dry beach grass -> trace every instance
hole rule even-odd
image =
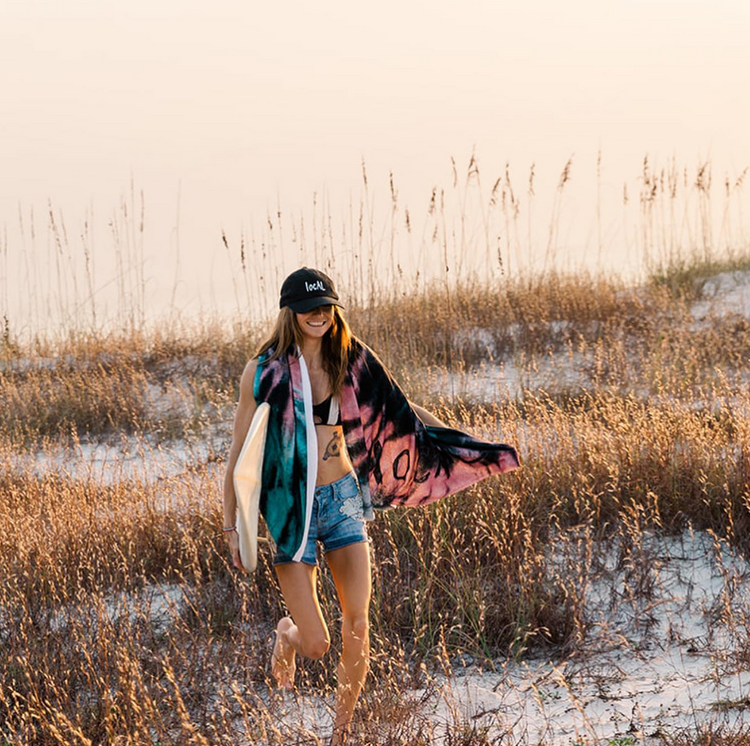
[[[712,650],[722,674],[739,678],[750,669],[750,618],[738,602],[743,580],[723,557],[742,561],[750,549],[750,398],[747,385],[750,320],[721,306],[723,283],[749,284],[747,255],[696,257],[670,265],[638,287],[601,275],[547,273],[505,279],[501,285],[468,281],[353,305],[348,314],[353,328],[381,354],[411,396],[457,427],[519,445],[524,468],[421,510],[395,510],[378,516],[370,531],[373,541],[372,672],[358,711],[354,743],[386,745],[552,743],[744,744],[750,742],[748,723],[741,718],[749,693],[715,699],[714,716],[669,728],[636,720],[600,734],[569,671],[600,667],[599,649],[641,656],[657,622],[668,565],[661,541],[700,532],[718,572],[721,603],[704,611],[723,636]],[[221,534],[219,484],[241,369],[264,330],[258,326],[205,324],[199,326],[71,334],[62,339],[25,342],[6,336],[0,359],[0,744],[38,746],[57,744],[324,744],[334,689],[332,653],[319,662],[301,661],[295,696],[273,690],[268,671],[270,633],[283,609],[267,553],[261,551],[258,573],[248,579],[231,570]],[[525,697],[549,708],[563,695],[587,717],[575,738],[557,735],[553,718],[536,730],[500,707],[485,718],[452,703],[449,684],[469,669],[498,676],[497,689],[534,661],[552,661],[548,684],[529,687]],[[329,573],[321,572],[319,592],[335,650],[339,649],[338,603]],[[467,384],[481,367],[492,384],[482,395]],[[615,622],[619,615],[631,620],[639,634],[637,646]],[[609,627],[591,609],[600,588]],[[602,668],[589,673],[601,688],[609,674]],[[686,645],[710,648],[708,639]]]
[[[426,398],[441,415],[463,427],[521,444],[525,469],[422,511],[394,511],[374,523],[373,685],[361,708],[363,743],[402,743],[437,729],[403,699],[462,654],[491,666],[498,657],[522,658],[529,649],[555,656],[585,655],[588,627],[584,590],[610,542],[619,542],[622,563],[633,563],[631,596],[649,594],[649,570],[638,554],[644,531],[706,528],[745,551],[748,537],[748,403],[741,362],[747,358],[747,327],[738,319],[718,317],[698,331],[683,302],[657,288],[628,290],[602,281],[601,320],[591,313],[591,280],[567,278],[567,301],[575,309],[575,290],[585,299],[584,320],[536,318],[528,307],[512,323],[530,327],[527,366],[546,356],[564,369],[566,355],[578,365],[576,380],[551,392],[526,387],[514,401],[478,403],[427,392],[414,371],[449,348],[453,366],[470,368],[479,356],[430,333],[436,316],[431,298],[415,299],[411,310],[394,310],[392,330],[371,309],[366,327],[390,364],[403,373],[411,395]],[[282,608],[265,554],[258,575],[247,581],[230,570],[219,531],[218,453],[179,472],[104,479],[71,471],[63,458],[50,470],[21,465],[18,447],[75,448],[69,440],[128,428],[148,459],[166,442],[162,423],[137,418],[150,387],[179,388],[186,402],[173,416],[172,432],[197,438],[212,418],[227,425],[241,353],[217,360],[217,350],[247,349],[247,339],[200,341],[176,352],[166,341],[105,340],[67,351],[51,366],[48,357],[10,360],[2,379],[4,401],[36,401],[35,408],[5,408],[0,517],[3,591],[2,709],[8,743],[233,743],[240,725],[247,738],[271,742],[314,742],[301,725],[290,733],[266,674],[269,633]],[[72,393],[58,430],[51,428],[39,386],[45,379]],[[300,692],[331,689],[331,666],[307,663],[300,675]],[[419,331],[403,359],[393,355],[402,312]],[[581,566],[559,564],[548,548],[579,542],[577,556],[589,558]],[[467,722],[448,726],[447,743],[483,743]],[[320,595],[328,619],[336,620],[337,603],[330,578],[323,574]],[[455,333],[477,323],[458,312]],[[570,321],[569,327],[540,331],[554,320]],[[528,296],[544,310],[543,287]],[[98,356],[113,360],[112,367],[90,363]],[[509,355],[500,336],[496,360]],[[548,292],[558,294],[562,281],[554,278]],[[191,387],[215,392],[205,398]],[[95,405],[110,419],[97,419]],[[201,361],[193,372],[186,361]]]

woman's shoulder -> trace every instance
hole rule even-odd
[[[269,346],[260,349],[253,357],[251,362],[255,362],[257,366],[265,366],[273,363],[280,364],[290,355],[294,355],[295,345],[291,345],[285,352],[277,352],[275,347]]]
[[[255,377],[259,362],[257,358],[253,358],[247,362],[242,374],[240,384],[240,390],[242,395],[253,395]]]
[[[350,349],[350,361],[353,362],[360,359],[363,364],[368,365],[375,363],[384,367],[382,360],[378,355],[369,345],[359,338],[353,337]]]
[[[350,360],[360,357],[364,354],[374,354],[369,346],[360,338],[352,335],[349,347],[349,354]]]
[[[260,362],[258,358],[251,358],[246,364],[243,370],[243,377],[249,374],[254,375]]]

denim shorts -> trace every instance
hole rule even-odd
[[[317,486],[314,495],[311,521],[306,545],[301,559],[304,563],[316,566],[316,542],[321,541],[325,553],[355,543],[369,541],[365,524],[362,498],[357,480],[353,472],[332,483]],[[278,549],[273,557],[273,565],[288,563],[294,560]]]

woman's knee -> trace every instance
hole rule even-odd
[[[320,659],[327,653],[330,647],[330,639],[326,636],[318,636],[310,638],[302,638],[302,654],[306,657],[312,659]]]
[[[348,618],[344,617],[342,630],[344,638],[353,641],[367,641],[369,632],[369,620],[367,614],[359,614]]]

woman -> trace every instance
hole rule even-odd
[[[331,279],[318,270],[303,268],[291,274],[282,284],[279,315],[274,331],[243,371],[224,488],[224,530],[235,567],[242,569],[235,525],[236,504],[232,474],[258,402],[267,400],[271,406],[264,459],[260,508],[277,546],[273,562],[289,614],[278,622],[272,657],[272,673],[281,687],[293,688],[296,654],[319,659],[329,650],[330,638],[316,594],[316,543],[321,541],[341,603],[343,649],[337,672],[337,699],[332,744],[342,744],[369,667],[368,611],[371,587],[369,547],[365,521],[373,519],[373,506],[381,509],[398,505],[424,505],[491,475],[518,467],[516,451],[509,446],[482,442],[447,426],[424,409],[409,403],[375,355],[350,333]]]

